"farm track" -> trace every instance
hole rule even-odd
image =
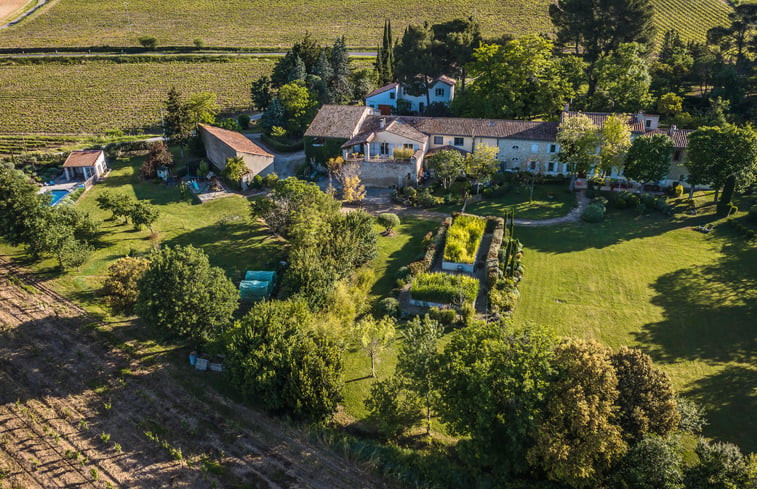
[[[212,487],[229,487],[245,484],[255,487],[286,488],[337,488],[386,487],[382,482],[323,448],[310,445],[298,431],[212,392],[191,393],[175,379],[187,373],[161,360],[143,346],[129,341],[115,348],[105,344],[92,327],[101,325],[76,305],[56,294],[19,268],[0,258],[0,475],[26,488],[71,487]],[[10,281],[12,275],[28,284],[22,288]]]

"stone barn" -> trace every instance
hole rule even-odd
[[[241,157],[244,161],[248,171],[242,178],[242,184],[246,187],[252,180],[255,175],[264,176],[274,171],[274,156],[257,145],[240,133],[204,124],[200,124],[197,129],[204,146],[207,157],[220,172],[224,171],[228,158]]]

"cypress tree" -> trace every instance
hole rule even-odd
[[[352,92],[349,77],[350,73],[349,58],[349,54],[344,36],[336,38],[330,54],[330,61],[333,72],[333,76],[329,84],[330,94],[331,100],[336,103],[344,103],[349,101]]]
[[[381,87],[394,81],[394,49],[391,30],[391,24],[388,19],[385,23],[382,42],[382,46],[378,49],[378,53],[376,63],[376,69],[378,76],[378,82]]]

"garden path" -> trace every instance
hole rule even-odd
[[[376,214],[387,212],[397,213],[400,216],[413,216],[433,220],[440,220],[449,216],[449,214],[428,209],[408,208],[390,202],[387,194],[387,200],[381,201],[375,197],[364,202],[361,208],[371,213]],[[519,226],[550,226],[568,223],[578,222],[583,211],[590,201],[583,190],[576,193],[577,205],[569,213],[564,216],[543,220],[515,219],[515,224]],[[343,209],[350,209],[348,206]]]

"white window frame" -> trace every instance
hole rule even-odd
[[[538,153],[539,151],[539,144],[537,143],[533,144],[531,144],[531,152],[534,153]]]

